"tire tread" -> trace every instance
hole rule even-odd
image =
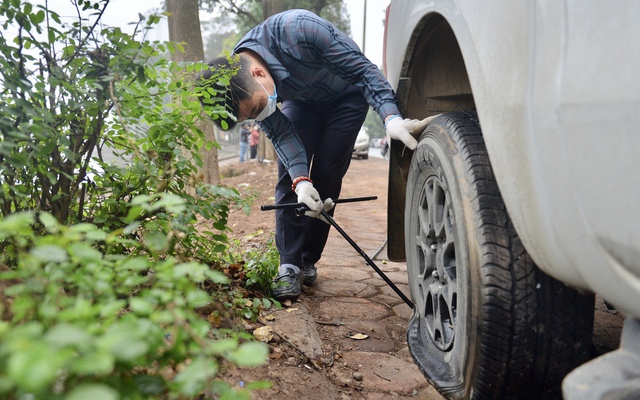
[[[443,115],[433,122],[448,130],[461,160],[467,184],[473,189],[471,196],[476,228],[476,238],[479,243],[483,322],[480,328],[479,361],[473,385],[473,399],[534,399],[559,397],[561,380],[574,367],[588,360],[591,331],[593,324],[593,296],[583,295],[546,275],[538,268],[527,253],[515,230],[501,196],[485,146],[477,115],[472,112],[456,112]]]

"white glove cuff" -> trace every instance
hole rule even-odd
[[[391,117],[385,121],[384,126],[385,124],[385,128],[386,128],[388,123],[394,119],[398,118],[402,118],[401,117],[400,115],[394,114],[395,115],[391,115]]]
[[[312,180],[307,176],[300,176],[292,180],[292,191],[294,191],[295,192],[297,187],[299,183],[303,182],[307,182],[312,183]]]
[[[313,186],[311,182],[309,181],[301,181],[297,183],[295,187],[295,193],[297,194],[299,189],[305,186],[309,185]]]

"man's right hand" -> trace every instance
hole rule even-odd
[[[313,186],[311,182],[306,181],[302,181],[297,184],[295,190],[296,195],[297,193],[297,201],[306,205],[310,209],[304,213],[306,216],[317,218],[320,214],[323,204],[317,191]]]
[[[399,116],[393,116],[387,120],[385,126],[387,133],[391,139],[402,141],[409,149],[414,150],[417,146],[418,143],[414,136],[419,136],[430,122],[438,116],[436,115],[421,120],[413,119],[403,119]]]

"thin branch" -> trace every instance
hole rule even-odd
[[[104,0],[104,5],[100,11],[98,16],[94,22],[92,27],[87,33],[86,37],[80,41],[76,48],[78,49],[82,49],[88,40],[94,30],[100,21],[110,1],[111,0]],[[78,54],[77,50],[67,61],[65,67],[69,65],[76,57]],[[76,10],[78,14],[79,21],[82,22],[82,17],[79,9],[76,2]]]

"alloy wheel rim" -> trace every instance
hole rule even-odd
[[[427,338],[441,351],[449,351],[452,347],[454,342],[457,311],[457,281],[454,232],[455,225],[454,216],[446,183],[436,176],[431,175],[427,179],[419,194],[419,203],[417,217],[417,226],[416,249],[418,272],[418,296],[420,316],[424,322],[421,326],[421,334]]]

